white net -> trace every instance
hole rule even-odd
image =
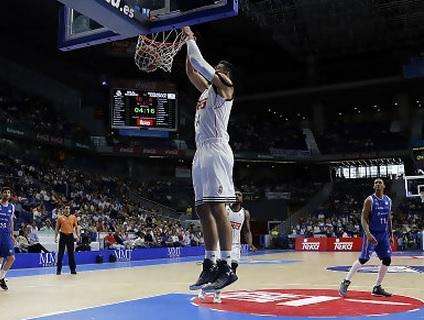
[[[148,73],[156,71],[157,69],[161,69],[166,72],[171,72],[174,58],[176,54],[180,51],[186,40],[185,34],[180,30],[173,29],[173,30],[165,32],[160,32],[149,35],[140,35],[138,41],[135,54],[135,62],[139,69]]]

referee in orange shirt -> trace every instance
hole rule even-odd
[[[57,242],[58,235],[60,234],[59,243],[58,257],[57,264],[57,275],[60,275],[62,270],[62,263],[65,247],[67,248],[69,265],[72,274],[77,274],[76,269],[76,265],[74,251],[74,242],[78,240],[77,227],[77,220],[75,215],[71,214],[71,210],[69,205],[65,205],[63,212],[63,215],[59,215],[56,225],[55,234],[55,242]]]

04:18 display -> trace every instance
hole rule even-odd
[[[135,107],[134,109],[134,113],[138,115],[153,116],[157,115],[156,114],[156,108],[146,107]]]

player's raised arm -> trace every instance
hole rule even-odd
[[[205,78],[198,73],[193,67],[188,56],[187,55],[186,62],[186,73],[192,84],[201,92],[202,92],[208,88],[208,83]]]
[[[225,72],[224,70],[217,70],[208,63],[204,58],[199,49],[195,40],[194,35],[190,28],[191,27],[184,27],[183,31],[186,35],[188,39],[186,43],[187,45],[187,55],[193,68],[209,82],[213,84],[219,91],[222,96],[227,99],[232,99],[234,91],[233,83],[230,78]],[[226,69],[224,65],[222,69]]]
[[[370,217],[372,201],[371,200],[369,196],[364,202],[364,203],[361,216],[361,222],[364,233],[369,241],[374,244],[377,244],[377,241],[373,235],[371,234],[369,226]]]

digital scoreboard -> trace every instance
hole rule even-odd
[[[112,89],[111,98],[111,125],[112,129],[145,129],[150,130],[173,131],[177,131],[177,96],[175,92],[162,92],[149,90],[135,89],[119,89]]]

